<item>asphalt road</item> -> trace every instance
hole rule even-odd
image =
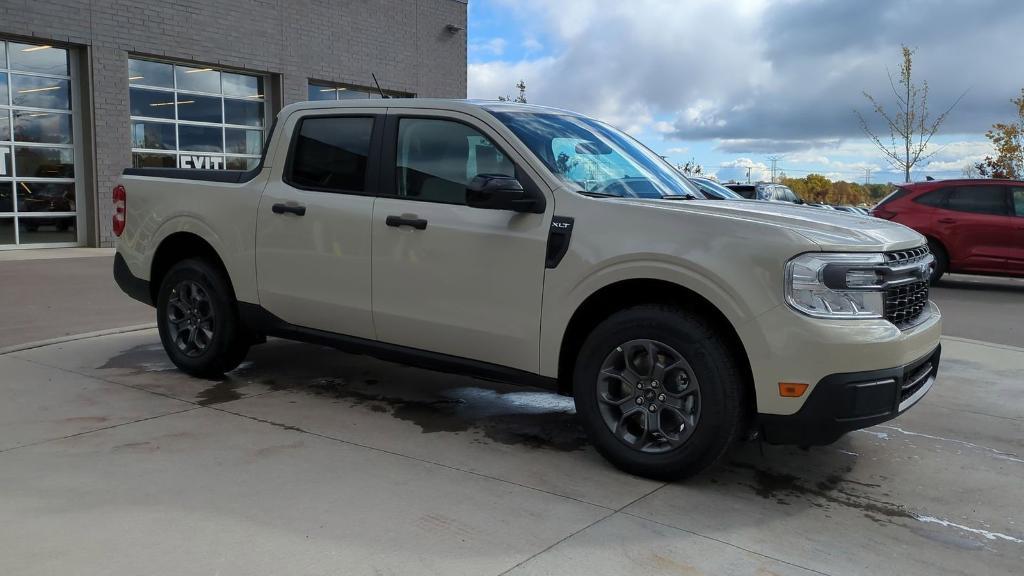
[[[94,256],[90,254],[105,252],[81,252],[90,255],[68,258],[51,258],[43,254],[44,258],[24,260],[25,254],[7,253],[0,252],[0,348],[75,334],[142,324],[156,321],[153,309],[129,298],[115,285],[112,274],[113,255]]]
[[[946,335],[1020,347],[1024,347],[1024,279],[998,278],[952,274],[944,277],[943,281],[931,288],[930,297],[941,309],[943,316],[943,334]]]

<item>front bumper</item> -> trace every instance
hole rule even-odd
[[[830,444],[848,432],[881,423],[896,417],[918,402],[933,386],[938,370],[941,346],[936,346],[931,353],[909,364],[889,369],[833,374],[824,378],[815,386],[799,411],[790,415],[759,414],[759,425],[765,441],[774,444],[819,445]]]

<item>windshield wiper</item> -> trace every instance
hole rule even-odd
[[[700,198],[690,193],[679,195],[665,195],[661,196],[661,199],[666,200],[696,200]]]
[[[587,196],[601,198],[624,198],[623,196],[616,194],[612,194],[600,192],[578,190],[577,193]]]

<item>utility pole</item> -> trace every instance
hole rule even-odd
[[[750,184],[751,167],[748,166],[746,173],[746,176],[747,184]]]
[[[870,184],[871,168],[865,168],[865,186],[867,186]]]
[[[771,182],[774,183],[776,182],[776,167],[777,163],[781,158],[778,156],[769,156],[768,159],[771,163]]]

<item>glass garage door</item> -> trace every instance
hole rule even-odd
[[[174,167],[196,169],[248,170],[258,165],[265,136],[266,102],[263,76],[230,72],[208,67],[200,67],[137,59],[130,59],[129,67],[133,167]]]
[[[30,245],[51,246],[73,246],[79,243],[76,194],[71,72],[67,49],[0,40],[0,248]]]

